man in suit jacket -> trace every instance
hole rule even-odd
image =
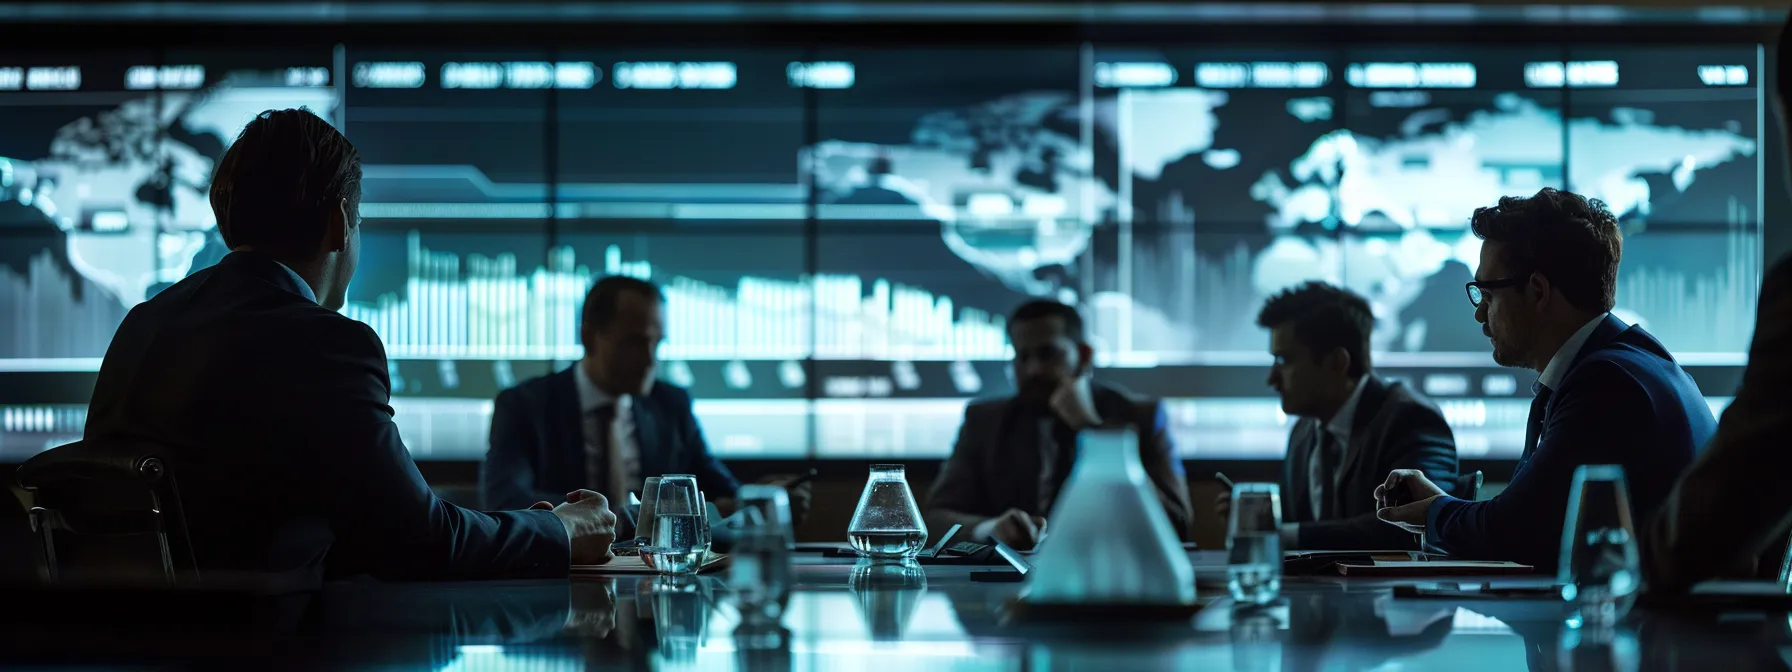
[[[1722,576],[1753,575],[1776,579],[1787,554],[1788,531],[1792,531],[1792,489],[1784,486],[1785,474],[1792,470],[1792,453],[1785,444],[1792,435],[1792,416],[1785,401],[1792,392],[1792,256],[1781,258],[1764,277],[1749,358],[1740,389],[1724,413],[1714,438],[1672,491],[1657,518],[1642,533],[1644,572],[1650,591],[1680,591],[1699,581]],[[1774,97],[1783,120],[1790,77],[1780,77]],[[1782,44],[1778,51],[1780,72],[1792,72],[1792,48]]]
[[[974,402],[968,406],[952,454],[937,477],[926,502],[929,529],[944,530],[961,523],[974,541],[1000,540],[1020,550],[1033,549],[1046,529],[1046,517],[1070,472],[1077,453],[1076,433],[1088,428],[1131,428],[1139,437],[1140,459],[1174,528],[1186,538],[1191,520],[1184,470],[1167,433],[1167,418],[1159,402],[1089,380],[1092,351],[1085,338],[1082,319],[1073,306],[1039,299],[1020,306],[1009,319],[1009,336],[1015,352],[1013,366],[1019,393],[1011,397]]]
[[[1353,292],[1314,281],[1270,298],[1258,316],[1258,324],[1271,330],[1270,349],[1274,359],[1268,381],[1280,397],[1284,413],[1300,418],[1291,432],[1281,481],[1284,522],[1281,541],[1287,549],[1418,549],[1416,538],[1376,518],[1373,492],[1391,470],[1416,469],[1435,482],[1451,488],[1459,471],[1453,433],[1436,405],[1400,382],[1384,382],[1371,368],[1370,339],[1375,319],[1367,301]],[[1221,515],[1229,508],[1229,493],[1221,494]]]
[[[328,573],[408,579],[540,578],[566,576],[570,564],[607,562],[614,521],[595,493],[575,493],[579,501],[541,510],[482,513],[447,504],[433,494],[418,472],[394,425],[384,347],[370,327],[337,314],[358,261],[360,166],[357,151],[337,131],[307,110],[269,111],[251,121],[217,167],[210,196],[221,234],[233,251],[214,267],[200,271],[132,309],[119,328],[101,366],[86,425],[86,438],[146,441],[168,448],[180,485],[196,558],[202,571],[227,570],[276,574],[286,580],[314,584]]]
[[[1548,188],[1529,198],[1504,197],[1496,207],[1478,209],[1470,223],[1474,233],[1484,241],[1475,280],[1467,288],[1478,318],[1491,338],[1496,363],[1539,370],[1523,453],[1507,488],[1489,501],[1465,502],[1447,496],[1419,472],[1393,471],[1375,496],[1395,500],[1378,515],[1411,531],[1423,531],[1426,542],[1451,554],[1470,558],[1508,560],[1552,570],[1558,561],[1569,490],[1577,467],[1588,464],[1617,464],[1624,468],[1634,513],[1645,519],[1664,501],[1671,486],[1715,430],[1715,419],[1693,380],[1654,337],[1610,314],[1622,244],[1615,219],[1601,202]]]
[[[725,513],[731,511],[739,483],[721,461],[711,454],[695,417],[691,395],[680,387],[655,379],[657,349],[664,333],[664,295],[653,283],[627,276],[607,276],[592,284],[582,308],[580,336],[587,355],[566,370],[524,382],[499,394],[494,405],[488,453],[481,470],[481,486],[486,507],[520,506],[585,486],[603,492],[618,512],[631,492],[639,492],[645,478],[666,474],[695,474],[700,490]],[[791,489],[791,503],[798,520],[806,511],[810,490],[807,484]],[[789,477],[773,477],[768,483],[786,484]]]

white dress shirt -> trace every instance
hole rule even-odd
[[[574,365],[586,457],[588,487],[601,490],[608,500],[613,511],[620,511],[627,502],[627,495],[640,487],[640,455],[632,409],[633,395],[612,396],[600,389],[588,376],[582,366]],[[595,411],[609,405],[615,405],[614,419],[607,428],[599,427]],[[608,474],[607,482],[597,483],[600,474]],[[607,432],[607,441],[600,440]]]

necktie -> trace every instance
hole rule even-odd
[[[617,501],[611,491],[613,472],[611,468],[613,432],[617,409],[615,403],[606,403],[587,412],[585,430],[587,461],[587,469],[586,488],[603,491],[614,509],[617,505]]]
[[[1536,394],[1531,405],[1527,422],[1525,442],[1521,456],[1521,463],[1529,458],[1535,450],[1540,438],[1544,423],[1546,407],[1552,392],[1550,388],[1539,383],[1535,386]]]
[[[1324,520],[1324,505],[1328,488],[1330,468],[1328,466],[1330,455],[1330,446],[1333,440],[1330,432],[1322,425],[1317,431],[1316,439],[1308,462],[1307,493],[1313,520]]]

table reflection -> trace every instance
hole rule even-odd
[[[1025,586],[971,581],[966,567],[836,564],[802,567],[781,618],[745,618],[723,575],[404,585],[352,582],[332,585],[312,599],[302,618],[268,619],[265,634],[223,627],[268,609],[177,592],[59,591],[17,592],[0,595],[14,607],[0,616],[12,636],[0,648],[0,669],[85,660],[135,660],[175,667],[218,661],[268,661],[279,667],[471,670],[496,668],[828,671],[1208,669],[1241,672],[1356,671],[1406,669],[1575,671],[1787,669],[1792,652],[1792,624],[1785,614],[1639,611],[1609,628],[1580,627],[1560,600],[1396,599],[1385,583],[1290,581],[1278,603],[1259,607],[1210,598],[1192,619],[1164,623],[1030,622],[1003,618],[1005,607]],[[75,618],[74,614],[103,614],[111,618]]]

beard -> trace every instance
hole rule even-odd
[[[1520,368],[1528,368],[1528,363],[1523,356],[1522,348],[1518,347],[1507,338],[1495,334],[1490,337],[1492,345],[1492,356],[1496,364],[1507,367]]]

